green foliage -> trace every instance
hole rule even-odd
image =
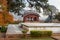
[[[3,26],[1,28],[1,32],[4,33],[7,31],[7,28]]]
[[[19,14],[19,11],[21,11],[21,9],[25,7],[25,4],[21,1],[23,0],[15,0],[15,2],[11,1],[13,0],[8,0],[8,4],[9,8],[8,7],[9,11],[14,12]]]
[[[55,17],[56,20],[57,18],[60,22],[60,11]]]
[[[15,21],[11,24],[19,24],[21,22],[19,21]]]
[[[27,33],[27,30],[23,30],[22,33],[25,33],[23,34]]]
[[[23,30],[22,32],[23,34],[23,38],[27,38],[26,37],[27,30]]]
[[[33,30],[31,31],[30,32],[31,36],[36,37],[40,37],[38,36],[42,37],[46,37],[49,36],[49,38],[52,34],[52,31],[39,31]]]
[[[39,0],[42,2],[48,2],[48,0]]]
[[[35,2],[39,1],[44,2],[48,2],[48,0],[29,0],[31,1],[35,1]]]
[[[30,31],[31,36],[38,37],[36,36],[41,36],[41,35],[40,31]]]
[[[39,13],[40,11],[40,7],[45,8],[45,7],[48,3],[47,4],[48,0],[27,0],[30,5],[30,7],[31,7],[35,6],[36,10],[38,10]],[[31,1],[31,2],[30,3],[30,1]],[[32,2],[34,3],[31,3]],[[44,6],[44,4],[45,4],[45,5]]]

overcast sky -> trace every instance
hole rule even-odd
[[[54,5],[60,12],[60,0],[49,0],[49,2],[47,2],[51,5]],[[26,2],[26,0],[24,1],[28,4],[27,5],[29,4]]]
[[[60,0],[49,0],[49,4],[52,5],[53,5],[58,9],[59,9],[60,12]]]

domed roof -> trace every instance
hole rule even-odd
[[[31,11],[26,11],[28,12],[24,12],[23,17],[26,16],[30,14],[35,14],[33,15],[41,16],[35,12]]]

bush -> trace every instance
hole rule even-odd
[[[40,35],[40,37],[49,36],[49,38],[52,34],[52,31],[39,31],[34,30],[30,31],[31,36],[35,37],[39,37]]]
[[[23,30],[22,33],[27,33],[27,30]]]
[[[25,38],[26,36],[27,30],[24,30],[22,31],[23,35],[22,37]]]
[[[1,31],[2,33],[6,33],[7,29],[6,27],[1,27]]]
[[[39,31],[30,31],[31,36],[35,36],[33,37],[37,36],[40,36],[41,35]]]

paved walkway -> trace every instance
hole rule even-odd
[[[8,27],[6,34],[22,34],[21,30],[23,29],[19,28],[17,24],[13,25],[15,24],[10,24]]]
[[[59,40],[60,40],[60,36],[52,36],[55,38]]]
[[[60,36],[51,36],[54,38],[58,40],[60,40]]]

